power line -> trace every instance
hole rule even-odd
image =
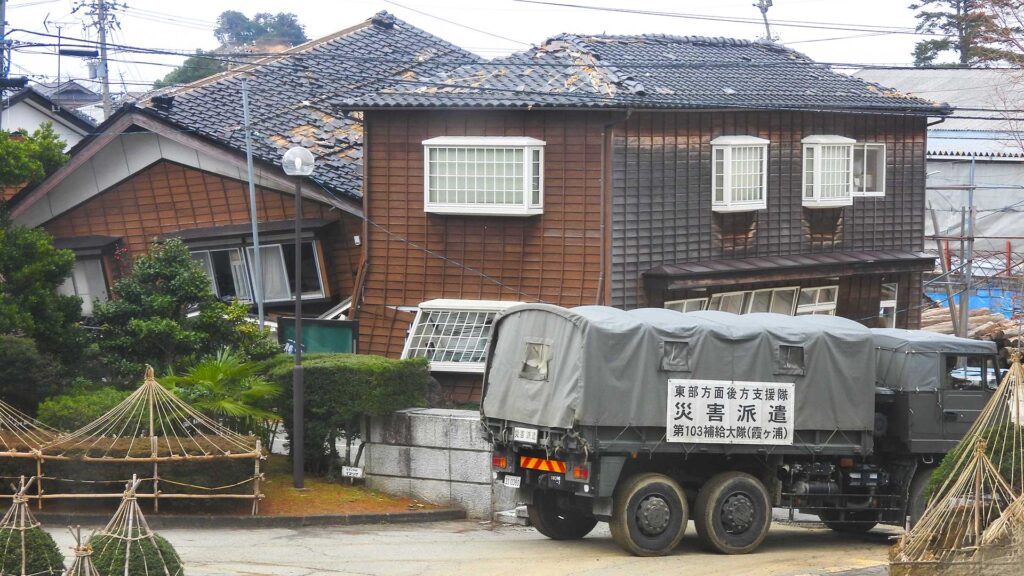
[[[475,32],[510,42],[526,46],[531,46],[532,44],[503,36],[483,30],[466,25],[438,16],[400,4],[391,0],[383,0],[385,3],[419,14],[469,30]]]

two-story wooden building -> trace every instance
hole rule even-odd
[[[516,301],[542,301],[567,306],[603,304],[626,308],[662,306],[685,311],[711,309],[738,313],[837,314],[872,325],[915,327],[919,319],[922,272],[933,268],[933,259],[921,253],[924,223],[925,141],[927,117],[948,113],[948,108],[834,72],[796,52],[774,44],[702,37],[561,35],[521,54],[459,68],[338,100],[338,110],[362,110],[364,115],[364,164],[365,270],[355,290],[364,352],[428,357],[459,399],[475,396],[494,313]]]

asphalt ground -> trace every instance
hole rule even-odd
[[[856,536],[837,534],[820,526],[775,523],[764,544],[754,555],[726,556],[706,552],[699,547],[692,525],[676,554],[659,558],[637,558],[625,553],[612,540],[605,524],[599,524],[593,533],[581,541],[557,542],[545,538],[531,528],[470,521],[451,521],[417,524],[255,529],[223,528],[178,528],[159,531],[175,546],[185,562],[187,576],[299,576],[324,574],[367,575],[528,575],[571,575],[802,576],[806,575],[883,576],[890,536],[900,533],[896,528],[877,528],[868,534]],[[65,551],[71,544],[70,534],[49,528]]]

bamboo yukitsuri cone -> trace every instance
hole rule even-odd
[[[1024,501],[1021,495],[1024,487],[1024,374],[1019,353],[1014,353],[1010,368],[978,418],[964,438],[946,457],[953,465],[944,481],[932,494],[927,508],[918,523],[896,543],[890,552],[890,576],[989,576],[1018,574],[1024,557]]]
[[[143,469],[147,477],[141,478],[148,491],[137,490],[137,496],[153,500],[154,511],[158,511],[160,499],[239,499],[252,501],[252,513],[257,515],[260,498],[261,462],[265,457],[260,441],[253,436],[240,434],[229,429],[194,408],[163,387],[155,378],[152,367],[147,366],[144,382],[130,396],[99,418],[77,430],[57,437],[33,453],[40,478],[47,463],[68,464],[83,464],[100,468],[110,465],[122,464]],[[207,466],[224,466],[241,461],[252,461],[253,472],[244,471],[244,479],[221,486],[205,486],[174,480],[166,476],[167,468],[187,464]],[[52,489],[45,494],[40,487],[38,498],[40,508],[43,499],[76,498],[82,495]],[[47,482],[61,486],[78,478],[47,477]],[[116,492],[90,495],[115,497],[121,494]],[[116,482],[105,478],[98,483],[108,484]]]
[[[63,557],[51,536],[40,528],[40,524],[32,515],[29,509],[27,493],[33,482],[34,478],[27,480],[21,477],[18,489],[12,499],[12,504],[0,522],[0,576],[30,576],[59,575],[64,573]]]
[[[88,544],[91,549],[90,560],[99,576],[182,576],[184,572],[181,560],[169,543],[151,530],[138,504],[136,490],[141,482],[134,477],[126,486],[121,503],[104,529],[92,536]]]
[[[93,552],[91,544],[82,541],[80,526],[74,529],[68,528],[75,540],[75,545],[73,548],[75,557],[69,569],[66,571],[65,576],[101,576],[92,561],[92,554]]]

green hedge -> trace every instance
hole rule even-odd
[[[338,439],[346,436],[350,439],[358,437],[363,419],[370,416],[382,416],[397,410],[424,405],[426,391],[430,377],[427,359],[395,360],[373,355],[341,354],[312,354],[303,357],[305,401],[305,456],[307,469],[320,472],[327,471],[338,456],[335,446]],[[263,368],[269,378],[279,383],[283,389],[281,409],[286,429],[290,435],[293,425],[292,390],[293,357],[282,355],[264,363]]]
[[[37,418],[42,422],[60,430],[73,431],[95,420],[113,408],[127,397],[131,392],[106,387],[95,390],[82,390],[48,398],[39,404]]]
[[[132,541],[127,574],[125,570],[126,552],[126,541],[105,535],[96,535],[89,541],[93,549],[92,560],[93,564],[101,576],[143,576],[164,575],[163,567],[166,566],[169,576],[182,576],[183,570],[180,558],[170,543],[158,535],[154,535],[155,546],[153,540],[143,539]]]
[[[986,440],[986,447],[985,452],[988,457],[997,467],[1002,476],[1013,484],[1013,488],[1020,492],[1024,487],[1017,484],[1016,479],[1021,477],[1020,469],[1023,465],[1019,453],[1015,456],[1012,452],[1021,450],[1019,445],[1014,446],[1013,438],[1015,433],[1019,436],[1024,435],[1024,430],[1013,430],[1018,427],[1013,422],[1001,425],[991,426],[981,431],[978,436]],[[924,493],[926,500],[931,499],[932,494],[939,490],[950,476],[957,471],[956,465],[964,449],[975,450],[975,442],[965,438],[944,456],[938,467],[934,470]]]
[[[64,573],[64,558],[51,535],[40,528],[33,528],[25,532],[26,556],[27,563],[25,574],[59,575]],[[0,529],[0,574],[9,575],[22,574],[21,533],[17,529]]]

